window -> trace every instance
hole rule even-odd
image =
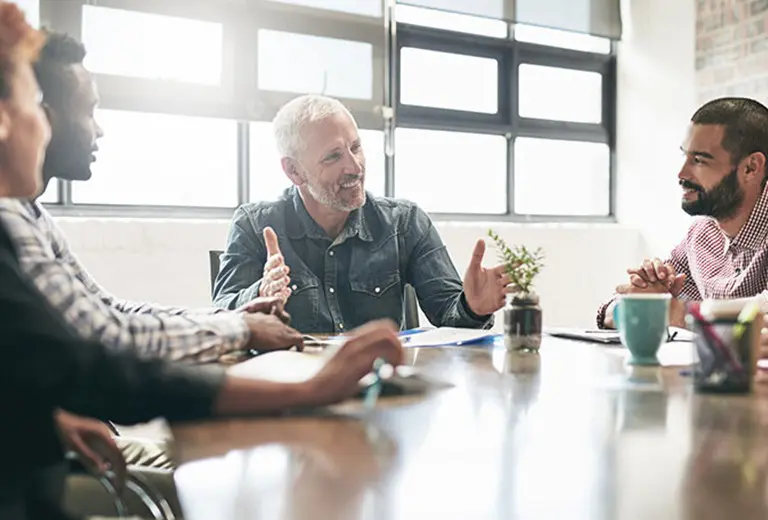
[[[444,12],[457,14],[461,16],[468,16],[474,18],[480,17],[499,20],[503,18],[506,5],[511,0],[396,0],[397,5],[408,5]]]
[[[40,0],[15,0],[11,3],[16,3],[23,12],[27,21],[32,27],[40,27]]]
[[[56,203],[59,201],[58,192],[59,184],[57,180],[51,180],[48,185],[45,191],[40,196],[37,200],[43,203]]]
[[[82,39],[88,50],[85,65],[92,71],[104,74],[174,81],[210,85],[220,85],[222,73],[223,29],[222,24],[195,20],[109,8],[83,5]]]
[[[395,118],[394,165],[394,195],[415,200],[427,210],[436,213],[506,215],[511,219],[558,220],[572,216],[600,219],[612,215],[612,161],[614,78],[615,57],[611,40],[573,32],[536,27],[529,24],[509,24],[499,19],[512,2],[525,8],[514,13],[516,19],[556,19],[569,28],[601,27],[611,20],[574,18],[570,12],[587,13],[584,2],[562,0],[563,12],[550,13],[539,0],[487,0],[472,2],[453,0],[398,0],[394,13],[398,24],[399,59],[395,62],[398,87]],[[474,31],[468,24],[473,17],[458,11],[489,17],[474,19],[499,32]],[[440,27],[441,33],[420,26]],[[421,5],[415,9],[402,3]]]
[[[72,34],[87,45],[86,66],[96,74],[103,100],[97,115],[105,131],[90,182],[52,183],[38,200],[60,204],[63,212],[102,213],[111,204],[119,214],[142,214],[142,206],[164,206],[145,210],[153,214],[225,216],[242,201],[273,201],[291,184],[282,169],[268,120],[290,98],[311,92],[341,99],[365,129],[359,130],[366,158],[366,189],[373,194],[404,197],[445,218],[464,215],[515,220],[568,220],[569,215],[602,220],[616,208],[612,198],[615,109],[616,55],[612,39],[588,35],[589,30],[614,38],[620,35],[619,11],[607,9],[614,0],[380,0],[200,0],[193,2],[139,0],[16,0],[34,24],[53,24],[52,29]],[[390,160],[386,160],[384,126],[394,125]]]
[[[360,129],[359,133],[366,159],[366,172],[365,189],[376,195],[381,196],[385,195],[386,174],[385,173],[385,153],[384,132],[377,130]]]
[[[382,17],[382,4],[381,0],[272,0],[272,1],[281,3],[304,6],[322,9],[331,10],[354,14],[376,17]]]
[[[498,38],[507,38],[508,24],[501,20],[468,15],[419,7],[409,5],[397,4],[395,8],[395,17],[397,22],[467,33]]]
[[[596,124],[602,123],[602,75],[597,72],[543,66],[524,63],[519,66],[519,113],[521,117]]]
[[[416,201],[425,211],[443,213],[505,214],[507,210],[507,139],[502,136],[404,128],[397,128],[395,136],[395,188],[396,196]]]
[[[271,123],[263,122],[252,122],[250,126],[250,201],[272,201],[277,200],[284,190],[292,185],[282,169],[280,156],[277,150],[272,132]],[[366,159],[366,173],[365,188],[373,194],[383,196],[385,192],[385,171],[384,136],[383,131],[360,129],[359,133]]]
[[[514,36],[516,40],[525,42],[586,52],[605,54],[610,54],[611,50],[611,40],[586,34],[523,24],[518,24],[514,26]]]
[[[250,200],[254,202],[261,201],[272,201],[277,200],[283,190],[291,186],[291,182],[286,176],[281,167],[281,158],[278,152],[272,131],[272,125],[268,122],[252,122],[249,129],[250,137]]]
[[[72,195],[74,203],[103,204],[154,205],[201,207],[235,207],[237,203],[237,170],[238,166],[237,137],[237,123],[233,121],[147,113],[98,110],[97,118],[105,133],[99,144],[100,149],[91,180],[72,184]]]
[[[264,90],[290,92],[299,94],[314,93],[345,98],[369,100],[373,97],[373,49],[370,43],[261,29],[258,35],[258,88]]]
[[[520,137],[515,140],[514,151],[514,200],[516,213],[526,215],[555,215],[604,216],[609,214],[610,206],[610,151],[607,144],[597,143]],[[559,161],[551,161],[555,156]]]
[[[490,58],[449,53],[410,47],[403,47],[400,53],[400,100],[402,104],[494,114],[498,111],[498,61]]]

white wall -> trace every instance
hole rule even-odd
[[[677,175],[683,160],[680,149],[688,122],[697,105],[695,78],[695,0],[622,0],[624,33],[618,49],[617,180],[618,219],[621,224],[641,230],[644,253],[663,257],[683,236],[689,219],[680,208],[681,193],[677,183]]]
[[[74,250],[96,278],[110,291],[123,298],[156,301],[169,304],[204,306],[210,304],[210,288],[207,251],[224,248],[229,222],[219,221],[59,218],[60,223]],[[510,241],[543,247],[549,256],[538,285],[547,324],[589,326],[593,321],[596,305],[610,293],[627,265],[639,254],[639,234],[612,225],[598,226],[576,225],[515,225],[495,223],[441,223],[437,226],[459,270],[463,275],[476,239],[484,236],[490,226]],[[486,265],[496,263],[495,251],[490,247],[486,255]]]
[[[675,181],[681,158],[678,149],[684,129],[697,102],[694,81],[695,12],[693,0],[625,0],[624,10],[625,36],[619,47],[617,140],[618,174],[618,225],[534,225],[489,224],[510,241],[544,247],[548,258],[538,286],[548,326],[591,326],[597,304],[624,278],[624,268],[638,263],[646,254],[663,255],[682,235],[688,220],[679,208],[680,193]],[[62,218],[61,223],[74,248],[96,277],[110,290],[122,297],[196,306],[210,302],[207,250],[223,248],[228,226],[227,221],[88,219]],[[438,223],[438,228],[461,273],[465,268],[475,240],[486,233],[489,223]],[[489,254],[487,265],[495,261]]]

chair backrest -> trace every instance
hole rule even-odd
[[[211,293],[213,296],[214,285],[220,269],[220,262],[223,251],[219,250],[210,250],[209,253],[210,282],[211,289]]]
[[[412,285],[406,284],[404,288],[404,325],[406,330],[414,329],[419,327],[419,308],[415,290]]]

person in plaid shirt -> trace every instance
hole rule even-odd
[[[768,303],[768,190],[766,186],[766,158],[768,154],[768,108],[753,99],[728,97],[716,99],[705,104],[694,113],[682,151],[685,155],[685,161],[678,175],[682,192],[682,210],[695,217],[685,237],[666,259],[646,259],[639,267],[628,269],[629,281],[617,288],[617,293],[646,292],[669,292],[673,297],[670,309],[670,325],[684,327],[685,301],[700,301],[704,299],[736,299],[760,296]],[[597,325],[601,328],[614,328],[613,315],[615,296],[598,308]]]
[[[48,212],[36,201],[7,198],[0,200],[0,220],[6,227],[17,249],[24,272],[83,339],[99,341],[110,348],[133,350],[141,356],[200,362],[212,361],[233,350],[255,349],[264,350],[289,346],[301,341],[301,334],[282,323],[288,319],[277,300],[260,300],[246,304],[234,312],[221,312],[218,308],[194,310],[121,300],[110,294],[94,280],[72,252],[65,237]],[[81,43],[67,35],[50,33],[35,65],[35,74],[43,94],[43,105],[51,126],[51,137],[43,168],[44,185],[54,178],[69,180],[89,180],[102,131],[93,117],[99,98],[91,74],[82,66],[86,51]]]
[[[55,311],[59,313],[80,339],[99,343],[115,351],[130,351],[144,358],[160,358],[172,361],[210,362],[234,350],[272,350],[302,344],[302,335],[286,324],[288,317],[279,298],[261,298],[246,304],[233,312],[216,309],[193,310],[120,300],[103,289],[90,275],[72,252],[63,234],[47,211],[38,202],[14,198],[0,198],[0,223],[11,237],[22,270]],[[43,106],[51,127],[51,137],[43,168],[45,186],[53,177],[68,180],[88,180],[91,175],[91,166],[102,131],[94,119],[94,111],[99,99],[90,73],[82,66],[85,50],[81,43],[67,35],[50,33],[34,67],[35,75],[43,94]],[[117,437],[128,464],[170,470],[173,466],[163,443]],[[158,471],[154,483],[170,495],[173,487],[172,478]]]

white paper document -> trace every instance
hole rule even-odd
[[[257,356],[253,358],[228,368],[227,373],[233,376],[271,381],[283,383],[297,383],[309,380],[320,370],[326,361],[324,356],[290,351],[276,351]]]
[[[402,336],[403,346],[407,348],[414,347],[426,347],[449,346],[468,345],[476,343],[489,341],[497,335],[495,332],[485,330],[445,327],[428,329],[423,332],[411,333]]]

